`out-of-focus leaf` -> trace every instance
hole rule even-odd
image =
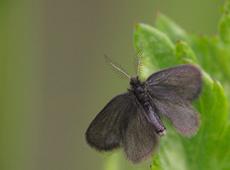
[[[218,37],[210,36],[197,36],[193,35],[195,36],[191,36],[191,40],[192,48],[194,51],[197,57],[199,62],[204,70],[210,74],[215,78],[223,83],[227,81],[229,81],[230,83],[230,50],[225,48],[225,47],[220,44],[219,41]]]
[[[156,29],[150,26],[144,24],[140,24],[136,26],[136,29],[134,33],[134,40],[136,49],[142,51],[141,60],[140,58],[141,63],[139,67],[138,71],[143,73],[139,74],[142,79],[149,77],[148,76],[153,73],[152,72],[158,68],[175,65],[176,63],[175,53],[174,52],[175,46],[172,42],[167,36],[167,35]]]
[[[149,169],[151,162],[148,163],[144,162],[137,164],[131,164],[131,162],[126,159],[124,152],[120,150],[113,153],[110,153],[110,156],[106,159],[104,167],[104,170],[149,170]]]
[[[204,72],[203,77],[204,84],[202,94],[197,102],[195,106],[200,113],[201,121],[200,129],[194,137],[190,138],[186,138],[181,136],[176,133],[172,126],[167,126],[168,134],[161,139],[161,145],[160,152],[158,156],[160,164],[160,168],[164,170],[193,170],[208,169],[213,170],[222,169],[226,167],[230,169],[229,165],[230,158],[226,158],[225,149],[230,150],[229,146],[226,146],[226,138],[230,137],[225,134],[228,128],[227,100],[222,87],[218,82],[211,79],[208,74]],[[188,44],[184,42],[178,42],[175,49],[174,45],[167,46],[165,43],[170,41],[165,36],[165,34],[161,33],[155,29],[145,25],[139,25],[139,26],[135,33],[135,44],[137,48],[142,47],[143,53],[149,55],[143,55],[140,59],[143,67],[153,73],[156,69],[160,69],[174,65],[184,63],[197,63],[196,55]],[[157,42],[157,47],[163,47],[166,52],[171,51],[166,55],[162,56],[163,53],[156,53],[153,49],[155,48],[152,40],[159,39],[158,35],[164,35],[164,40]],[[152,168],[153,170],[157,168],[159,169],[159,165],[154,162]],[[146,72],[139,72],[140,76],[146,78]],[[211,60],[206,60],[205,62],[209,63]],[[222,146],[224,144],[225,150]],[[142,45],[143,42],[146,45]],[[151,46],[147,45],[151,43]]]
[[[187,38],[186,32],[178,25],[173,21],[164,15],[160,13],[157,16],[155,23],[155,27],[159,30],[163,32],[174,42],[178,41],[179,40],[186,40]]]
[[[184,41],[179,41],[176,43],[176,47],[175,51],[176,55],[178,61],[182,63],[197,63],[197,60],[195,54],[189,45]]]

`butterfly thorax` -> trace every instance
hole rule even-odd
[[[130,81],[130,83],[131,89],[130,89],[135,95],[142,104],[144,104],[146,99],[147,99],[147,97],[145,91],[145,87],[144,83],[141,82],[138,77],[132,77]]]

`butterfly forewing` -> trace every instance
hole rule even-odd
[[[158,110],[158,112],[166,116],[173,124],[176,129],[182,134],[188,136],[195,134],[199,126],[199,119],[198,114],[192,107],[191,101],[196,98],[199,94],[201,89],[201,74],[198,68],[192,65],[182,65],[177,67],[166,69],[153,74],[147,79],[146,84],[148,91],[149,97],[150,95],[152,105]]]
[[[95,118],[91,123],[89,127],[86,132],[86,139],[89,144],[93,147],[99,150],[110,150],[119,147],[121,142],[122,134],[124,129],[127,124],[128,119],[130,115],[131,114],[137,110],[136,108],[135,101],[135,96],[129,93],[124,93],[113,98],[102,110]]]
[[[159,138],[154,129],[153,125],[148,122],[144,114],[144,110],[140,107],[138,107],[137,111],[129,118],[128,124],[123,140],[123,147],[128,159],[132,161],[133,163],[137,163],[151,155],[151,153],[155,150],[158,145],[158,140]]]
[[[175,67],[163,70],[160,71],[153,74],[147,79],[146,84],[148,86],[148,90],[151,95],[152,96],[157,98],[164,99],[174,100],[175,98],[179,97],[186,100],[192,100],[196,98],[199,94],[201,89],[201,74],[200,70],[196,67],[192,65],[186,64],[188,65],[182,65]]]

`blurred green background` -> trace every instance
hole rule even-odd
[[[102,169],[102,160],[108,155],[101,154],[90,148],[85,142],[84,133],[91,120],[113,96],[126,90],[128,86],[128,82],[112,71],[104,61],[103,55],[106,54],[125,67],[130,73],[134,73],[134,54],[132,34],[135,24],[141,22],[152,24],[159,11],[167,15],[188,31],[200,34],[216,34],[223,0],[141,0],[100,0],[96,1],[64,0],[0,0],[0,7],[0,138],[0,170],[7,170],[98,170]]]

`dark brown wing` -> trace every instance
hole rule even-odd
[[[147,79],[146,84],[152,97],[163,99],[166,99],[173,100],[178,97],[190,101],[196,98],[200,93],[202,85],[201,74],[200,70],[196,67],[192,65],[188,64],[186,65],[181,65],[176,67],[165,69],[153,74]]]
[[[196,110],[192,107],[191,103],[190,103],[183,101],[177,101],[161,100],[157,99],[155,100],[153,99],[155,105],[159,113],[160,113],[167,117],[172,123],[178,132],[185,136],[189,136],[188,137],[193,135],[197,132],[199,125],[199,116]]]
[[[120,146],[121,139],[122,135],[123,128],[125,128],[124,124],[127,124],[127,120],[129,116],[135,112],[136,112],[135,97],[135,96],[130,93],[124,93],[113,98],[103,109],[95,118],[91,123],[86,132],[86,139],[89,144],[93,147],[99,150],[110,150]]]
[[[199,126],[199,119],[198,114],[193,108],[191,102],[194,99],[200,94],[202,82],[201,79],[201,74],[198,68],[192,65],[181,65],[179,66],[163,70],[153,74],[147,79],[146,84],[147,89],[149,94],[152,99],[152,104],[158,111],[160,113],[166,116],[173,124],[176,129],[182,134],[188,136],[195,134]]]
[[[146,158],[148,158],[158,145],[158,142],[159,138],[157,134],[155,132],[153,125],[148,122],[141,107],[138,107],[138,108],[134,114],[129,118],[128,125],[123,138],[123,147],[128,159],[132,161],[133,163],[137,163]]]

